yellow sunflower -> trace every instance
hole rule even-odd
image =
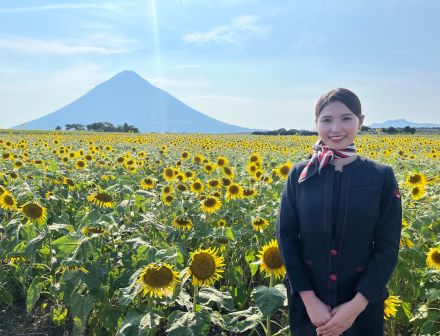
[[[217,166],[221,167],[226,166],[228,166],[229,162],[228,158],[223,156],[217,158],[217,163],[216,161]]]
[[[226,190],[226,197],[229,199],[239,199],[243,198],[243,189],[241,185],[237,183],[230,183],[232,184],[228,186]]]
[[[172,181],[175,177],[175,169],[171,167],[166,167],[163,172],[163,176],[166,181]]]
[[[209,213],[213,213],[217,211],[221,208],[222,203],[221,203],[220,199],[214,196],[210,195],[201,201],[202,211]]]
[[[141,187],[146,190],[152,189],[154,188],[156,184],[156,180],[154,178],[150,177],[144,177],[140,182]]]
[[[222,167],[223,174],[227,177],[232,179],[235,175],[234,171],[231,167],[227,166],[223,166],[225,167]]]
[[[187,273],[192,277],[192,282],[194,286],[209,286],[214,284],[218,280],[222,277],[221,273],[223,273],[224,262],[224,258],[217,256],[216,250],[208,248],[204,250],[200,249],[190,254],[189,265],[187,269]]]
[[[257,193],[257,191],[255,189],[251,188],[245,188],[243,191],[243,195],[246,197],[251,197],[256,195]]]
[[[218,220],[216,224],[217,224],[218,227],[224,227],[228,224],[227,223],[226,219],[222,218]]]
[[[190,155],[188,151],[184,151],[183,153],[182,151],[181,157],[184,161],[185,160],[189,159]]]
[[[258,153],[253,153],[249,158],[249,162],[254,163],[255,163],[259,166],[258,167],[262,168],[262,158],[260,154]]]
[[[61,264],[56,273],[73,272],[80,271],[87,274],[89,272],[84,266],[83,262],[76,260],[70,259],[65,260],[61,261]]]
[[[142,285],[143,295],[147,295],[161,298],[164,297],[172,297],[174,289],[180,280],[178,272],[174,270],[172,266],[168,264],[164,263],[153,263],[144,267],[137,281],[138,284]]]
[[[87,196],[87,199],[92,203],[102,208],[111,208],[114,206],[114,202],[113,197],[109,194],[104,192],[100,192]]]
[[[273,239],[268,244],[264,245],[262,249],[259,252],[258,258],[260,259],[260,271],[270,276],[273,274],[276,279],[282,278],[286,272],[284,264],[281,258],[277,241]]]
[[[220,181],[216,179],[210,179],[208,182],[208,186],[211,188],[218,188],[222,185],[220,185]]]
[[[73,180],[69,178],[64,178],[63,181],[64,184],[68,186],[69,189],[73,189],[75,186],[75,184]]]
[[[424,186],[420,185],[416,186],[414,186],[411,191],[411,196],[413,200],[418,200],[424,197],[426,193]]]
[[[212,173],[214,171],[215,167],[215,166],[210,163],[208,163],[204,165],[204,171],[207,173]]]
[[[171,205],[171,204],[173,201],[174,200],[174,196],[173,195],[169,195],[163,194],[162,199],[163,204],[167,206]]]
[[[104,228],[96,226],[85,226],[81,229],[81,233],[82,231],[83,235],[88,236],[92,234],[102,234],[107,232]]]
[[[426,262],[428,267],[435,269],[440,270],[440,248],[436,247],[432,247],[427,254]]]
[[[247,166],[247,171],[249,175],[255,176],[256,173],[259,169],[259,167],[257,163],[253,162],[249,162]]]
[[[35,222],[39,224],[45,223],[47,215],[47,211],[46,208],[42,206],[35,202],[29,202],[22,206],[21,211],[24,215],[26,217],[27,217],[30,222]]]
[[[203,155],[199,154],[198,153],[195,157],[194,155],[193,161],[198,164],[200,164],[204,159]]]
[[[289,172],[292,166],[292,163],[288,162],[278,167],[277,171],[276,169],[276,174],[282,178],[287,179],[288,175]]]
[[[0,195],[5,194],[3,193],[8,193],[7,189],[0,185]]]
[[[422,186],[426,185],[426,178],[424,174],[420,173],[414,173],[409,175],[406,181],[407,185],[412,187],[417,186]]]
[[[184,192],[188,190],[187,186],[185,184],[181,183],[179,183],[177,187],[177,188],[179,191]]]
[[[189,217],[185,216],[181,216],[174,218],[172,222],[173,227],[177,229],[182,231],[186,231],[190,230],[193,225],[192,221]]]
[[[174,192],[174,188],[170,185],[165,185],[162,190],[162,193],[165,195],[169,195],[173,193]]]
[[[9,192],[5,191],[0,196],[0,207],[5,210],[9,210],[11,211],[16,209],[17,207],[17,203],[15,199]]]
[[[399,296],[390,296],[385,300],[384,317],[386,319],[387,319],[392,316],[393,317],[395,317],[397,312],[397,310],[396,308],[401,305],[402,301],[400,300]]]
[[[223,186],[227,186],[226,187],[230,185],[232,183],[231,179],[230,179],[226,177],[224,177],[223,179],[222,177],[222,182]]]
[[[259,217],[256,218],[252,220],[252,225],[255,231],[257,231],[262,232],[265,228],[269,226],[269,224],[267,220],[263,218]]]
[[[204,190],[204,186],[201,180],[199,178],[190,185],[190,190],[198,194],[202,192]]]
[[[86,163],[85,161],[80,159],[81,160],[77,160],[74,165],[76,169],[81,170],[85,169],[86,167]]]

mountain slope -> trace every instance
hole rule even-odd
[[[53,130],[58,125],[62,127],[66,124],[78,123],[86,125],[95,122],[107,121],[117,125],[127,123],[138,127],[141,132],[187,132],[220,133],[248,132],[252,130],[225,123],[205,115],[188,106],[161,89],[157,88],[132,71],[124,71],[97,86],[78,99],[64,107],[54,112],[14,128]]]
[[[440,127],[440,124],[428,123],[416,123],[408,121],[404,119],[396,119],[394,120],[388,120],[382,123],[374,123],[369,126],[372,128],[379,128],[396,127],[400,127],[402,128],[408,126],[417,128],[424,127],[429,128],[436,127]]]

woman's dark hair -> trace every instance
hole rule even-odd
[[[335,102],[339,102],[343,104],[360,119],[362,114],[361,103],[359,99],[356,94],[349,90],[344,88],[338,88],[330,91],[321,96],[317,102],[315,109],[315,120],[317,120],[319,116],[323,109],[331,103]]]

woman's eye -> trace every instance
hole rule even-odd
[[[328,122],[331,120],[329,119],[322,119],[321,122]]]

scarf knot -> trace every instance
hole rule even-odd
[[[356,150],[354,144],[352,144],[339,150],[332,149],[324,144],[320,138],[313,147],[314,152],[311,158],[305,167],[302,171],[298,180],[298,183],[301,183],[308,179],[317,173],[320,174],[321,170],[330,163],[336,158],[345,158],[356,155]]]

